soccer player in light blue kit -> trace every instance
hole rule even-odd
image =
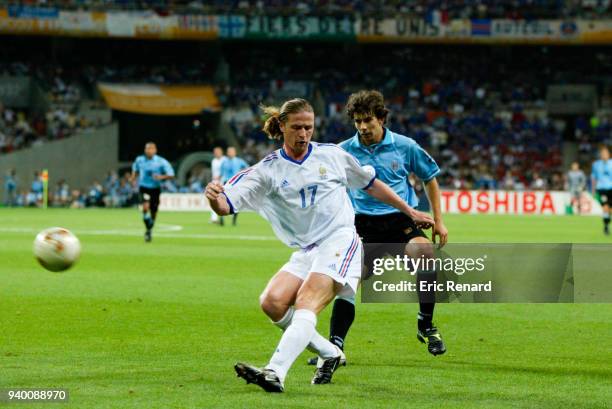
[[[249,166],[246,161],[236,155],[236,148],[229,146],[227,150],[225,159],[221,163],[221,183],[224,184],[240,171],[245,169]],[[233,214],[232,223],[235,227],[237,220],[238,213]],[[224,220],[222,216],[220,218],[220,225],[224,226]]]
[[[447,242],[448,232],[442,220],[440,192],[436,177],[440,170],[433,158],[411,138],[393,132],[384,126],[389,110],[385,107],[383,96],[379,91],[359,91],[351,95],[346,106],[347,113],[358,132],[351,138],[340,143],[341,147],[358,159],[362,165],[369,165],[375,168],[377,177],[388,185],[411,207],[417,207],[418,201],[415,192],[408,180],[410,173],[415,173],[425,184],[425,188],[430,201],[435,223],[432,237],[435,244],[437,235],[441,246]],[[391,206],[387,205],[357,189],[351,189],[349,193],[356,213],[355,226],[367,249],[364,263],[370,270],[373,258],[385,256],[390,251],[403,255],[405,251],[410,257],[417,258],[421,256],[431,257],[430,241],[425,234],[412,219]],[[433,356],[442,354],[447,350],[439,332],[432,322],[435,303],[435,299],[432,293],[419,293],[420,310],[417,317],[417,338],[422,342],[427,344],[428,350]],[[344,341],[355,315],[354,298],[338,297],[334,303],[330,326],[330,341],[343,349]],[[432,282],[435,278],[435,271],[423,271],[417,271],[417,281]],[[387,243],[383,246],[374,246],[374,243]],[[407,247],[406,242],[413,245]]]
[[[592,164],[591,179],[592,177],[592,192],[594,196],[597,191],[603,212],[604,234],[609,236],[610,212],[610,203],[612,200],[612,161],[610,158],[610,154],[609,149],[606,145],[602,145],[599,150],[600,158]]]
[[[152,229],[156,219],[161,191],[161,182],[174,178],[175,174],[173,169],[169,162],[162,157],[157,155],[157,149],[156,144],[152,142],[148,142],[145,146],[144,154],[137,157],[132,166],[132,181],[138,177],[139,193],[139,197],[142,204],[143,220],[146,228],[145,237],[145,242],[150,242],[152,238]]]

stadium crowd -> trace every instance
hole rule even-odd
[[[153,10],[161,15],[191,13],[225,14],[229,13],[242,14],[266,14],[289,15],[299,14],[320,15],[348,14],[356,13],[364,15],[393,16],[400,14],[415,17],[428,17],[435,12],[442,13],[441,19],[458,18],[474,18],[543,19],[575,17],[590,18],[599,18],[610,15],[610,0],[462,0],[458,1],[444,0],[415,0],[411,1],[389,0],[301,0],[295,1],[273,0],[234,0],[230,1],[212,0],[173,0],[169,1],[155,0],[24,0],[16,1],[8,0],[7,4],[52,7],[67,9],[80,9],[103,10],[113,9],[124,10]]]
[[[55,66],[49,64],[36,66],[20,63],[0,65],[5,73],[32,75],[45,84],[53,100],[69,101],[82,93],[94,95],[97,82],[145,82],[163,84],[188,83],[214,83],[223,108],[222,118],[234,132],[242,146],[241,155],[250,163],[254,163],[275,147],[261,131],[260,104],[298,95],[308,97],[317,112],[317,139],[323,142],[338,142],[354,134],[354,128],[343,113],[343,104],[350,93],[361,88],[374,88],[383,91],[391,111],[388,126],[395,131],[411,136],[432,153],[442,166],[441,185],[454,188],[555,189],[562,187],[561,150],[562,140],[567,138],[567,123],[547,117],[545,97],[548,84],[570,82],[578,78],[600,78],[612,64],[595,53],[591,58],[601,64],[583,63],[581,54],[554,52],[546,47],[523,48],[518,59],[511,50],[444,47],[407,47],[373,46],[345,52],[330,53],[330,46],[301,45],[295,48],[295,59],[285,64],[277,63],[279,58],[275,49],[263,47],[243,48],[238,53],[230,44],[222,54],[198,62],[161,65],[108,63]],[[61,138],[92,125],[75,113],[60,108],[43,115],[28,115],[10,108],[0,107],[0,153],[48,140]],[[592,118],[577,118],[574,133],[585,163],[591,159],[596,143],[609,141],[612,130],[610,117]],[[611,95],[610,89],[595,83],[602,99]],[[360,60],[346,70],[346,60]],[[111,199],[112,204],[130,201],[124,199]],[[169,190],[180,191],[179,187],[169,186]]]

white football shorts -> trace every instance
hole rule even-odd
[[[354,228],[343,228],[338,230],[319,244],[303,249],[294,252],[287,263],[280,270],[286,271],[305,281],[310,272],[322,273],[329,276],[335,281],[344,286],[337,295],[342,296],[351,296],[357,292],[362,269],[362,243]]]

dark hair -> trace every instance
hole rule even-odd
[[[290,114],[294,114],[302,112],[314,112],[314,111],[310,103],[304,99],[297,98],[286,101],[280,108],[274,106],[260,106],[267,118],[262,129],[268,136],[271,139],[280,139],[283,135],[279,125],[286,122]]]
[[[378,119],[385,121],[389,112],[389,111],[384,104],[384,97],[379,91],[373,90],[363,90],[358,92],[357,92],[350,95],[346,105],[346,112],[351,121],[353,120],[355,114],[372,114]]]

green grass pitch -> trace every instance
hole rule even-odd
[[[205,213],[160,213],[153,242],[145,245],[139,213],[135,210],[72,210],[0,209],[0,388],[68,388],[71,395],[69,404],[40,404],[36,407],[115,408],[256,408],[279,407],[312,408],[599,408],[610,407],[612,399],[612,306],[607,304],[545,305],[442,304],[436,307],[436,321],[449,348],[446,355],[432,358],[415,338],[417,305],[358,305],[355,324],[347,340],[348,366],[337,371],[332,385],[310,386],[313,369],[305,365],[308,352],[300,356],[287,377],[285,394],[271,395],[236,378],[232,367],[237,360],[265,364],[281,336],[259,309],[258,296],[273,273],[287,260],[291,251],[275,239],[267,223],[254,214],[239,215],[239,227],[210,225]],[[589,217],[519,217],[450,215],[446,218],[452,242],[610,242],[601,232],[601,219]],[[79,235],[83,248],[81,260],[75,268],[59,275],[43,270],[32,257],[32,241],[37,231],[50,226],[64,226]],[[320,333],[327,335],[329,310],[321,314],[318,326]],[[35,407],[31,405],[0,404],[7,407]]]

